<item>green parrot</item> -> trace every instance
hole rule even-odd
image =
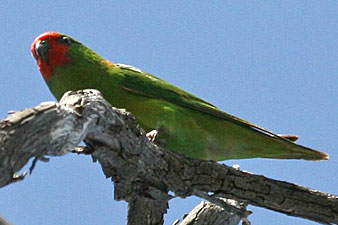
[[[284,136],[275,134],[259,126],[224,112],[215,106],[153,75],[131,66],[109,62],[78,41],[67,35],[55,32],[45,32],[37,37],[31,45],[31,51],[37,63],[39,69],[51,92],[59,101],[65,92],[83,89],[96,89],[100,91],[106,100],[116,107],[125,109],[134,115],[139,125],[148,132],[157,130],[158,134],[155,140],[170,150],[193,158],[213,160],[217,161],[229,159],[256,158],[296,159],[315,160],[329,159],[327,154],[293,143],[297,136]]]

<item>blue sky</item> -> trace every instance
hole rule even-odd
[[[2,57],[0,68],[0,118],[5,118],[8,111],[34,106],[43,101],[54,100],[43,80],[30,53],[30,44],[36,36],[43,32],[52,30],[69,34],[111,61],[133,65],[158,76],[188,91],[213,103],[222,109],[278,133],[299,134],[299,143],[329,153],[331,158],[324,162],[310,162],[294,160],[276,160],[258,159],[225,161],[227,165],[240,164],[241,169],[269,177],[299,184],[333,194],[337,194],[338,180],[336,174],[338,167],[337,153],[338,139],[338,5],[336,1],[195,1],[191,4],[183,1],[49,1],[20,1],[20,5],[9,1],[3,1],[0,8],[0,46]],[[105,178],[98,163],[92,163],[91,157],[68,155],[54,158],[48,163],[38,163],[34,172],[23,181],[0,189],[0,214],[15,224],[70,224],[126,224],[127,203],[113,201],[113,189],[110,180]],[[250,206],[254,214],[249,217],[253,224],[316,224],[305,220],[289,217],[270,211]],[[165,224],[170,224],[201,201],[197,198],[171,200]]]

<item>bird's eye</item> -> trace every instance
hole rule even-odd
[[[64,36],[61,38],[62,42],[63,42],[67,44],[71,44],[72,42],[72,40],[68,37]]]

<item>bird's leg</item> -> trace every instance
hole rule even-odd
[[[151,141],[159,146],[163,147],[165,148],[167,144],[167,140],[166,139],[169,135],[169,131],[163,126],[161,126],[155,130],[152,130],[146,134],[146,137]]]
[[[153,130],[149,132],[146,134],[146,136],[150,141],[154,142],[159,132],[157,130]]]

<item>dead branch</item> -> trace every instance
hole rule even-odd
[[[324,193],[301,186],[248,173],[211,161],[191,159],[186,157],[158,147],[147,139],[142,129],[138,128],[132,115],[123,110],[112,108],[110,104],[104,100],[99,92],[94,90],[86,90],[75,92],[68,92],[59,103],[50,102],[42,103],[39,106],[12,113],[4,120],[0,122],[0,187],[7,185],[15,181],[23,179],[25,175],[15,175],[32,157],[46,161],[44,156],[51,156],[62,155],[72,151],[83,139],[87,145],[83,152],[89,154],[101,164],[104,173],[114,181],[115,200],[124,200],[129,203],[128,218],[128,224],[162,224],[169,200],[174,197],[186,197],[192,195],[196,195],[206,199],[242,218],[246,218],[248,212],[243,208],[237,208],[219,202],[220,197],[231,199],[280,212],[291,216],[295,216],[327,224],[338,224],[338,211],[337,196]],[[169,190],[173,192],[175,196],[168,195]]]

